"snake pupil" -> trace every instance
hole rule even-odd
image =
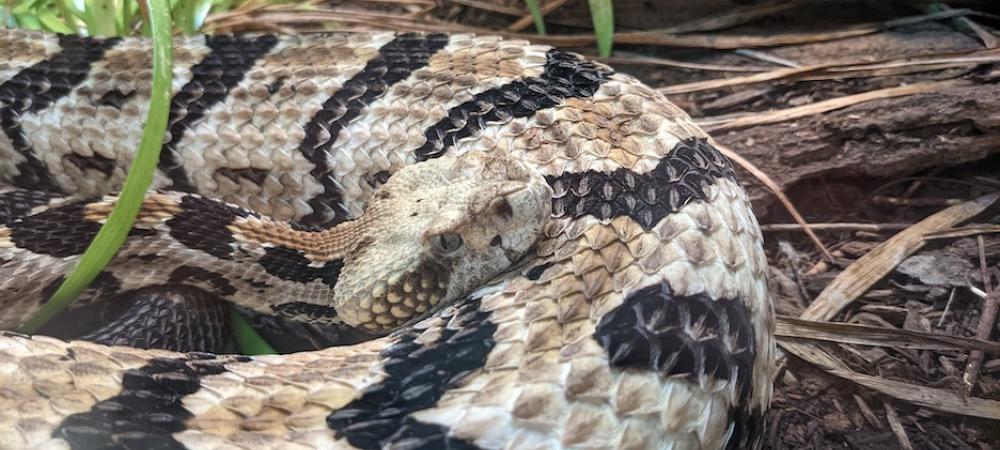
[[[460,235],[453,233],[443,233],[435,236],[433,239],[434,246],[437,253],[443,255],[451,254],[460,249],[463,244],[463,240]]]

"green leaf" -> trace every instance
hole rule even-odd
[[[149,21],[153,36],[153,81],[150,104],[138,152],[132,164],[118,201],[114,209],[70,274],[65,279],[51,299],[26,323],[20,328],[21,332],[31,334],[69,305],[101,271],[113,257],[119,247],[123,244],[141,206],[147,190],[153,179],[166,128],[172,91],[172,58],[171,19],[165,2],[161,0],[149,0]]]
[[[183,33],[189,35],[197,33],[204,21],[209,11],[212,7],[212,0],[180,0],[175,7],[175,21],[180,27]]]
[[[43,30],[42,25],[37,16],[28,14],[21,16],[13,16],[13,20],[16,21],[17,25],[21,28],[29,30],[36,30],[34,31]]]
[[[74,29],[73,35],[76,33],[75,29],[78,25],[78,19],[81,18],[82,12],[74,7],[71,2],[71,0],[56,0],[54,1],[57,11],[69,28]]]
[[[115,0],[88,0],[85,7],[84,20],[87,24],[88,31],[91,36],[97,36],[110,37],[118,35],[118,29],[116,25],[116,18],[118,15]],[[154,3],[159,0],[150,0],[150,3]]]
[[[212,7],[209,11],[228,11],[233,9],[236,7],[236,3],[232,0],[212,0]],[[244,0],[244,4],[246,1]]]
[[[533,20],[536,30],[539,35],[546,35],[546,31],[544,19],[539,5],[538,0],[525,0],[526,7],[528,8]]]
[[[194,10],[193,21],[193,29],[198,30],[202,27],[208,15],[213,8],[213,0],[198,0],[197,4]]]
[[[588,0],[600,57],[610,57],[612,50],[614,33],[613,0]]]
[[[37,17],[43,28],[47,31],[63,34],[73,34],[74,30],[67,25],[63,19],[54,12],[49,10],[45,10],[38,13]]]
[[[188,35],[194,34],[196,30],[194,23],[194,16],[195,0],[184,0],[175,4],[172,11],[175,18],[175,24],[179,25],[183,34]]]
[[[29,14],[35,14],[38,8],[42,6],[42,0],[36,0],[32,1],[25,1],[13,3],[10,9],[11,14],[15,16],[19,16]]]
[[[136,15],[139,13],[139,7],[137,1],[128,0],[124,0],[120,11],[119,28],[122,35],[126,35],[131,34],[140,16]]]

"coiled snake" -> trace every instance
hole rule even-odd
[[[383,338],[318,351],[254,357],[137,349],[5,332],[0,339],[0,448],[723,448],[757,448],[771,391],[773,347],[771,310],[760,231],[730,164],[681,110],[633,78],[571,53],[518,41],[464,35],[343,33],[299,36],[245,35],[180,38],[175,42],[174,95],[154,188],[126,245],[83,297],[83,302],[152,285],[182,285],[213,293],[261,312],[395,330]],[[0,176],[13,188],[0,192],[0,325],[12,329],[45,301],[106,217],[118,189],[137,145],[150,93],[151,46],[141,38],[103,40],[4,30],[0,34]],[[325,228],[356,223],[351,245],[317,237]],[[424,208],[393,193],[420,192],[422,182],[439,202]],[[419,213],[415,219],[387,220],[373,211]],[[464,169],[466,180],[446,189],[443,185]],[[459,247],[475,264],[449,259]],[[526,264],[502,269],[525,252]],[[414,258],[426,247],[438,258]]]

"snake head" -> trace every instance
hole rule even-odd
[[[376,331],[388,331],[418,318],[497,276],[530,250],[539,237],[551,213],[551,190],[543,177],[507,155],[476,152],[439,158],[403,168],[375,193],[358,226],[367,229],[365,244],[348,256],[335,290],[335,308],[346,323]]]

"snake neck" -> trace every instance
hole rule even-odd
[[[298,229],[289,222],[277,221],[264,217],[254,216],[234,221],[228,228],[234,235],[243,240],[274,247],[282,247],[299,252],[308,260],[316,263],[348,259],[352,253],[371,240],[370,230],[379,218],[366,215],[354,220],[345,222],[320,230],[308,230]]]

